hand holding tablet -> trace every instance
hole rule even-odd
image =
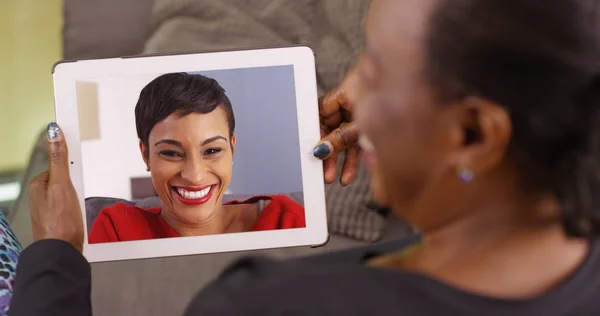
[[[319,110],[322,141],[314,148],[314,155],[320,159],[324,159],[324,174],[325,182],[329,184],[333,182],[337,176],[337,161],[340,153],[345,152],[344,162],[342,166],[340,181],[341,185],[349,185],[354,179],[360,156],[360,148],[358,144],[358,133],[356,129],[355,124],[352,120],[352,105],[348,100],[348,92],[347,87],[354,84],[350,81],[357,78],[355,72],[350,72],[339,86],[330,92],[319,101]]]
[[[35,240],[48,239],[57,239],[67,242],[82,252],[84,235],[81,210],[79,206],[79,200],[69,175],[69,157],[67,145],[59,126],[54,123],[50,123],[47,130],[47,148],[49,159],[48,171],[41,174],[32,180],[29,186],[30,208],[33,236]]]
[[[322,162],[313,157],[312,148],[320,139],[313,51],[304,47],[287,48],[82,61],[57,64],[54,73],[57,121],[70,148],[69,159],[70,174],[79,199],[86,235],[83,252],[90,262],[322,244],[327,240]],[[110,201],[100,209],[89,201]]]

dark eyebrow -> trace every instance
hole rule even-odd
[[[228,139],[222,136],[216,136],[209,138],[202,142],[202,144],[203,146],[210,143],[218,140],[222,140],[226,142],[228,141]]]
[[[154,144],[154,146],[157,146],[161,144],[168,144],[173,145],[179,147],[183,147],[182,143],[178,141],[170,139],[162,139]],[[222,140],[226,142],[228,141],[226,137],[220,136],[215,136],[205,140],[202,142],[202,146],[218,140]]]
[[[168,144],[173,145],[179,147],[183,147],[182,143],[178,141],[170,139],[162,139],[154,144],[154,146],[157,146],[161,144]]]

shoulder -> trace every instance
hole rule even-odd
[[[270,195],[265,198],[271,202],[265,206],[265,210],[269,209],[275,209],[284,215],[286,215],[285,213],[289,213],[287,215],[293,215],[299,217],[304,218],[304,207],[300,204],[289,197],[284,195]]]
[[[116,203],[115,205],[109,206],[101,210],[99,214],[98,218],[106,218],[117,219],[125,217],[126,218],[133,218],[137,217],[144,218],[150,215],[159,215],[161,208],[154,208],[144,209],[133,205],[129,205],[122,203]]]
[[[281,213],[281,217],[292,217],[301,223],[302,226],[305,226],[305,211],[304,206],[295,201],[289,197],[284,195],[273,195],[269,196],[272,202],[267,208],[271,207],[278,208]]]
[[[199,293],[192,301],[185,315],[282,315],[286,314],[303,315],[482,315],[490,314],[507,315],[542,315],[559,308],[566,315],[565,305],[556,305],[549,303],[569,301],[572,315],[596,314],[599,306],[594,295],[581,295],[582,291],[576,291],[580,300],[577,304],[565,294],[575,291],[562,291],[560,296],[547,296],[542,300],[523,301],[518,304],[506,304],[510,301],[475,295],[460,290],[424,275],[396,270],[365,267],[359,260],[348,261],[347,250],[340,257],[333,253],[328,256],[337,256],[337,260],[304,260],[277,261],[264,258],[244,258],[229,266],[220,277]],[[421,238],[414,237],[350,250],[365,255],[385,250],[398,250]],[[587,289],[596,289],[597,284],[592,284]]]
[[[118,230],[127,229],[141,225],[146,225],[157,220],[160,214],[161,208],[152,208],[146,209],[135,206],[122,203],[119,203],[102,209],[95,220],[92,226],[92,233],[96,227],[108,226]]]
[[[396,304],[396,299],[386,299],[390,296],[387,277],[357,263],[315,264],[304,261],[277,261],[264,258],[250,257],[238,261],[226,269],[221,276],[197,295],[189,305],[187,315],[222,315],[227,314],[252,315],[260,313],[262,315],[280,315],[288,313],[307,315],[320,315],[333,314],[356,315],[366,312],[376,314]],[[395,293],[410,293],[409,285],[405,284],[406,289]],[[379,305],[377,310],[371,310],[371,305]],[[364,308],[361,313],[358,309]]]
[[[104,208],[99,214],[93,224],[88,237],[90,243],[99,243],[115,241],[128,241],[157,238],[160,226],[160,208],[145,209],[134,206],[121,203]]]
[[[281,195],[260,196],[259,199],[269,201],[261,212],[252,230],[267,230],[293,228],[301,228],[306,227],[305,212],[303,206],[288,197]]]
[[[289,292],[290,288],[295,288],[298,292],[298,281],[306,282],[306,278],[302,279],[297,277],[303,273],[299,271],[292,272],[288,264],[261,257],[248,257],[237,261],[224,270],[220,277],[214,281],[196,295],[189,306],[185,315],[252,315],[261,311],[261,315],[276,315],[282,313],[282,307],[288,310],[297,310],[302,307],[304,299],[309,299]]]
[[[268,195],[267,198],[271,200],[279,203],[285,205],[301,207],[303,206],[289,197],[285,195]]]

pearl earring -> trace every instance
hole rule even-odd
[[[147,167],[146,170],[148,172],[150,172],[150,167]]]
[[[461,182],[466,183],[470,183],[473,178],[473,173],[470,169],[466,168],[459,168],[457,172],[457,175]]]

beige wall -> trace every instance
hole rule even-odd
[[[0,149],[0,173],[9,170],[24,168],[36,137],[44,126],[54,119],[51,67],[61,56],[62,0],[0,0]]]

